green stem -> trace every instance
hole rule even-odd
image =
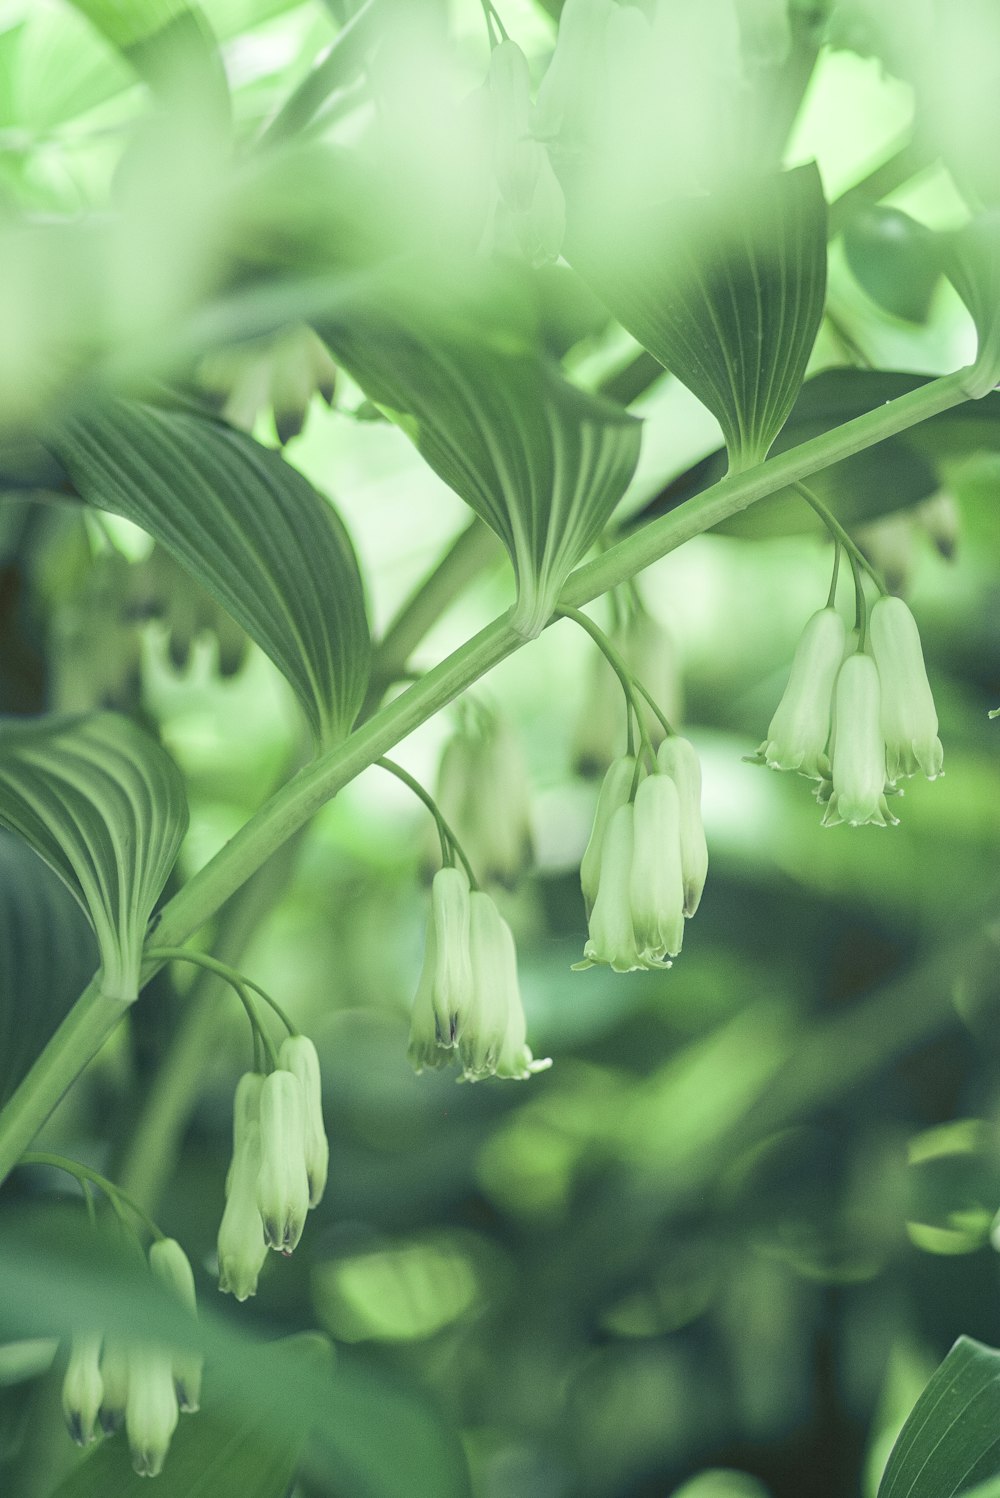
[[[618,677],[625,696],[629,730],[628,754],[634,753],[631,726],[633,712],[639,732],[641,749],[647,750],[655,767],[655,753],[644,720],[637,694],[641,694],[652,707],[668,733],[672,732],[667,721],[644,686],[636,679],[622,656],[605,633],[586,615],[574,608],[566,607],[557,610],[557,614],[574,622],[585,631],[599,648]]]
[[[504,616],[494,621],[354,731],[344,743],[329,749],[280,788],[161,911],[155,932],[157,945],[179,946],[208,921],[263,863],[347,783],[525,642]],[[612,589],[686,542],[770,494],[969,399],[967,369],[933,381],[748,470],[728,475],[708,490],[628,536],[570,575],[559,600],[560,608],[576,608]],[[124,1005],[108,1000],[92,981],[0,1115],[0,1181],[4,1180],[61,1097],[126,1011]],[[148,963],[142,975],[147,982],[157,965]]]
[[[126,1192],[102,1175],[86,1166],[58,1154],[31,1151],[24,1154],[19,1163],[23,1165],[42,1165],[60,1170],[70,1175],[80,1183],[86,1196],[88,1183],[100,1189],[114,1207],[120,1202],[133,1213],[156,1241],[163,1240],[165,1236],[158,1226],[139,1204],[132,1199]]]
[[[830,509],[809,489],[803,483],[797,483],[793,486],[821,519],[833,538],[843,546],[852,562],[861,566],[868,574],[881,594],[885,594],[887,590],[883,580]]]
[[[418,781],[397,763],[384,756],[375,762],[378,767],[384,769],[394,776],[412,792],[423,804],[434,818],[441,838],[443,861],[447,862],[449,846],[459,858],[465,870],[471,888],[476,891],[479,887],[470,862],[453,830],[440,811],[434,799]]]
[[[163,962],[176,961],[187,962],[214,974],[222,979],[239,995],[256,1029],[261,1027],[254,1006],[246,999],[245,992],[248,988],[265,1001],[281,1020],[291,1036],[297,1033],[296,1028],[283,1009],[264,989],[224,962],[207,954],[183,947],[170,948],[158,947],[147,948],[145,955],[147,961]]]
[[[864,591],[862,574],[857,559],[850,551],[848,555],[854,579],[856,607],[855,620],[855,627],[859,636],[857,650],[862,653],[865,647],[867,627],[867,606]]]
[[[834,559],[831,580],[826,608],[832,609],[835,605],[841,558],[843,549],[841,542],[837,538],[835,542]]]

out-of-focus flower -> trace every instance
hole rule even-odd
[[[585,776],[604,774],[614,757],[624,753],[626,713],[620,681],[601,651],[594,651],[589,667],[589,680],[573,738],[572,757],[575,770]],[[644,609],[639,609],[609,631],[609,637],[633,676],[645,687],[671,723],[678,722],[682,712],[681,683],[674,645],[665,629]],[[643,700],[640,709],[642,720],[655,749],[664,738],[664,729],[658,717]]]
[[[245,1073],[237,1085],[234,1101],[233,1154],[226,1181],[226,1201],[218,1236],[217,1246],[220,1271],[219,1289],[241,1301],[256,1293],[259,1274],[267,1256],[263,1225],[256,1200],[257,1182],[261,1164],[260,1121],[260,1097],[264,1077],[255,1073]]]
[[[635,758],[624,756],[612,762],[608,769],[600,790],[591,835],[581,863],[581,886],[588,919],[597,898],[605,839],[612,816],[629,802],[635,773]]]
[[[109,1336],[104,1339],[100,1365],[103,1388],[99,1417],[102,1429],[108,1436],[120,1428],[124,1420],[128,1385],[128,1348],[126,1343],[118,1338]]]
[[[68,1429],[74,1441],[83,1447],[93,1441],[103,1395],[103,1383],[100,1369],[101,1333],[74,1333],[72,1338],[69,1358],[62,1386],[62,1406]]]
[[[137,1342],[129,1347],[128,1384],[125,1412],[125,1426],[134,1469],[140,1476],[156,1476],[161,1472],[178,1419],[178,1404],[175,1390],[171,1354],[166,1350],[149,1343]]]
[[[198,383],[221,402],[221,415],[232,425],[251,432],[261,411],[272,408],[279,441],[284,444],[302,431],[313,395],[318,393],[329,406],[332,402],[335,388],[336,368],[325,344],[310,327],[299,323],[273,336],[207,354],[198,367]]]
[[[504,718],[480,708],[445,744],[438,771],[436,799],[442,813],[454,832],[483,884],[497,883],[511,888],[531,861],[530,786],[523,753],[516,733]]]
[[[167,1238],[154,1242],[149,1249],[149,1262],[154,1273],[192,1314],[196,1316],[197,1306],[193,1272],[189,1260],[177,1240]],[[197,1352],[175,1351],[172,1356],[173,1377],[178,1404],[181,1411],[194,1413],[199,1409],[204,1358]]]
[[[661,965],[680,952],[683,940],[685,895],[682,871],[680,831],[680,800],[677,786],[668,774],[651,774],[640,783],[634,801],[634,847],[630,880],[630,903],[635,942],[643,963],[652,966]]]
[[[631,875],[634,852],[634,804],[629,800],[612,812],[602,842],[600,873],[596,898],[589,919],[589,934],[584,949],[584,961],[577,966],[583,968],[604,962],[617,972],[628,972],[646,965],[639,956],[633,923],[631,899]]]
[[[518,980],[516,950],[512,933],[490,896],[475,890],[470,897],[470,951],[473,987],[473,1005],[459,1043],[464,1079],[474,1081],[493,1076],[522,1080],[552,1064],[548,1059],[535,1061],[525,1041],[526,1025]]]
[[[885,743],[886,772],[890,785],[921,770],[931,781],[942,773],[943,751],[938,734],[938,720],[925,668],[917,625],[907,605],[899,598],[884,595],[872,606],[869,625],[871,646],[881,685],[880,724]]]

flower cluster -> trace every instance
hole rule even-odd
[[[203,1360],[198,1352],[173,1350],[145,1340],[124,1340],[90,1331],[74,1334],[62,1389],[62,1405],[69,1432],[80,1446],[92,1442],[98,1426],[109,1436],[124,1424],[135,1470],[141,1476],[155,1476],[161,1471],[180,1412],[195,1412],[199,1407]],[[148,1257],[152,1271],[193,1315],[196,1309],[195,1286],[190,1263],[176,1240],[165,1238],[152,1243]]]
[[[688,740],[672,734],[659,746],[654,773],[641,777],[635,760],[627,755],[613,762],[602,784],[591,838],[581,865],[581,883],[589,921],[589,935],[579,969],[603,962],[619,972],[668,966],[681,949],[685,919],[696,913],[707,875],[707,847],[701,817],[701,771],[696,752]]]
[[[938,733],[938,721],[924,664],[917,626],[907,605],[898,597],[883,595],[871,606],[864,649],[833,607],[827,606],[809,619],[796,650],[787,687],[755,759],[777,770],[793,770],[818,781],[816,796],[825,806],[824,825],[887,825],[898,821],[889,811],[886,795],[895,791],[899,780],[922,771],[931,781],[942,773],[943,752]]]
[[[278,1050],[278,1067],[267,1076],[254,1072],[244,1074],[237,1087],[234,1102],[233,1154],[225,1185],[226,1201],[218,1236],[219,1288],[242,1301],[254,1294],[269,1247],[288,1256],[300,1241],[308,1210],[320,1201],[326,1184],[329,1151],[323,1121],[319,1064],[314,1044],[304,1035],[289,1035]]]
[[[535,1060],[526,1042],[526,1022],[519,988],[515,945],[511,930],[489,895],[470,888],[466,875],[458,867],[441,868],[433,882],[425,957],[412,1012],[409,1057],[416,1071],[441,1067],[456,1059],[461,1066],[463,1080],[474,1081],[493,1076],[522,1080],[552,1064],[549,1060]]]

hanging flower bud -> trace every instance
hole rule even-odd
[[[154,1273],[195,1317],[197,1306],[193,1272],[189,1261],[180,1244],[175,1239],[164,1239],[152,1243],[149,1252],[149,1262]],[[203,1364],[203,1358],[198,1352],[174,1351],[172,1358],[173,1375],[179,1408],[185,1412],[195,1412],[199,1409]]]
[[[961,531],[961,516],[956,500],[952,494],[942,490],[917,506],[914,512],[919,524],[926,530],[939,555],[948,562],[954,559]]]
[[[564,192],[552,166],[547,150],[541,143],[532,140],[524,143],[525,149],[531,153],[534,184],[527,207],[511,209],[511,221],[520,250],[527,262],[535,269],[557,261],[561,251],[566,229],[566,205]]]
[[[436,799],[444,817],[448,821],[481,880],[512,887],[531,859],[530,781],[518,737],[504,717],[480,709],[475,723],[461,728],[446,743],[439,767]]]
[[[643,963],[650,966],[669,965],[664,959],[678,955],[682,947],[684,920],[684,890],[681,861],[680,828],[680,801],[677,786],[668,775],[652,774],[639,784],[634,803],[634,847],[630,883],[630,903],[635,940]]]
[[[125,1414],[125,1425],[134,1469],[139,1476],[157,1476],[161,1471],[178,1418],[178,1404],[175,1392],[171,1355],[166,1350],[147,1343],[136,1343],[129,1348],[128,1387]]]
[[[300,1240],[309,1206],[309,1186],[305,1162],[305,1104],[301,1083],[292,1073],[279,1069],[267,1076],[261,1089],[260,1116],[261,1165],[257,1180],[257,1204],[263,1224],[265,1241],[268,1246],[287,1255],[292,1252]]]
[[[796,649],[787,685],[778,707],[771,721],[766,740],[759,747],[756,758],[775,770],[794,771],[818,780],[830,772],[826,751],[829,738],[834,685],[844,654],[846,627],[842,617],[834,608],[828,607],[814,613],[805,626]]]
[[[889,812],[885,797],[886,756],[880,723],[881,694],[878,668],[871,656],[856,652],[844,662],[837,676],[835,698],[837,732],[832,761],[832,792],[823,819],[823,825],[835,825],[844,822],[854,826],[870,823],[882,826],[897,822]]]
[[[241,1301],[256,1293],[259,1274],[267,1255],[263,1226],[256,1201],[257,1181],[261,1165],[260,1118],[260,1099],[264,1077],[254,1073],[247,1073],[239,1080],[234,1099],[233,1155],[226,1181],[226,1203],[219,1231],[217,1247],[220,1270],[219,1289]]]
[[[318,1057],[314,1043],[305,1034],[286,1037],[279,1051],[279,1065],[297,1077],[301,1085],[305,1107],[306,1164],[310,1193],[310,1207],[315,1207],[321,1199],[326,1185],[328,1171],[329,1149],[323,1118],[321,1077]]]
[[[580,971],[596,963],[607,963],[617,972],[627,972],[643,966],[637,949],[631,909],[631,873],[634,851],[634,805],[628,802],[614,810],[608,822],[603,841],[597,894],[589,919],[589,938],[584,947],[584,961],[573,966]]]
[[[697,753],[689,740],[678,735],[673,735],[664,740],[657,754],[657,762],[660,772],[669,776],[677,786],[679,796],[681,865],[684,884],[684,912],[687,917],[693,916],[698,908],[706,881],[708,865],[708,852],[701,811],[701,768]]]
[[[100,1368],[101,1334],[88,1333],[74,1333],[62,1388],[63,1411],[70,1434],[78,1445],[85,1446],[95,1438],[95,1427],[102,1401],[103,1383]]]
[[[624,756],[612,762],[606,774],[600,790],[591,836],[581,862],[580,879],[588,920],[598,893],[604,843],[610,821],[616,811],[629,802],[635,770],[634,757]]]
[[[102,1429],[106,1435],[114,1434],[121,1426],[124,1421],[128,1387],[128,1345],[118,1338],[106,1337],[101,1355],[100,1368],[103,1387],[99,1418]]]
[[[942,773],[943,751],[938,734],[938,721],[924,663],[917,625],[907,605],[900,598],[883,596],[872,606],[869,623],[871,647],[881,683],[881,728],[885,743],[887,777],[891,784],[920,770],[932,781]]]
[[[472,1081],[495,1075],[522,1080],[551,1064],[548,1060],[535,1062],[525,1042],[526,1027],[518,980],[515,943],[510,928],[499,912],[493,900],[483,892],[475,891],[470,895],[470,951],[474,997],[473,1006],[459,1044],[465,1079]]]

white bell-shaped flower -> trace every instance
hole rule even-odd
[[[73,1334],[70,1352],[62,1387],[62,1403],[64,1416],[71,1436],[78,1445],[85,1446],[93,1440],[103,1394],[103,1383],[100,1369],[101,1333],[82,1332]]]
[[[300,1080],[289,1071],[277,1069],[265,1078],[260,1097],[260,1140],[261,1162],[257,1180],[256,1199],[267,1246],[287,1255],[292,1252],[300,1240],[309,1208],[309,1185],[306,1166],[305,1101]]]
[[[106,1435],[114,1434],[121,1426],[124,1421],[128,1387],[128,1344],[117,1337],[105,1337],[100,1363],[103,1391],[99,1415],[101,1427]]]
[[[294,1074],[300,1080],[305,1106],[306,1168],[310,1191],[310,1207],[315,1207],[322,1198],[328,1175],[329,1149],[323,1117],[322,1090],[319,1060],[315,1045],[306,1035],[298,1034],[284,1039],[278,1054],[279,1066]]]
[[[664,740],[657,753],[657,765],[660,772],[669,776],[677,787],[679,799],[681,864],[684,887],[684,912],[687,917],[694,916],[702,897],[708,871],[708,852],[701,811],[702,778],[700,761],[696,751],[688,739],[678,735],[671,735]]]
[[[865,653],[858,652],[848,657],[840,668],[835,687],[836,733],[831,770],[832,790],[823,819],[823,825],[836,825],[845,822],[853,826],[871,823],[882,826],[897,822],[889,812],[885,797],[886,757],[880,719],[881,697],[879,674],[875,661]]]
[[[923,658],[918,628],[910,610],[902,599],[886,594],[872,606],[869,623],[870,643],[881,684],[881,728],[885,743],[887,777],[890,784],[921,771],[932,781],[943,772],[943,750],[938,734],[938,720]]]
[[[226,1201],[217,1241],[217,1250],[220,1270],[219,1289],[224,1293],[230,1293],[241,1302],[256,1293],[259,1275],[267,1256],[263,1224],[257,1204],[257,1182],[261,1165],[260,1125],[256,1122],[247,1129],[240,1148],[234,1155],[229,1177]]]
[[[589,936],[584,949],[584,961],[574,966],[580,969],[604,962],[618,972],[627,972],[643,966],[636,944],[631,905],[631,873],[634,851],[634,805],[629,801],[617,808],[610,817],[603,841],[598,889],[589,920]]]
[[[634,847],[630,880],[630,902],[635,942],[643,963],[650,966],[669,965],[665,959],[677,955],[681,951],[684,925],[684,888],[681,859],[679,791],[673,780],[665,774],[652,774],[639,784],[634,803]]]
[[[170,1351],[152,1344],[140,1342],[130,1345],[129,1352],[128,1387],[125,1412],[125,1426],[134,1469],[141,1476],[157,1476],[162,1468],[179,1415]]]
[[[757,751],[757,757],[772,769],[797,772],[815,779],[821,779],[830,772],[826,750],[829,739],[834,686],[844,654],[846,626],[842,617],[834,608],[828,607],[818,611],[807,621],[797,646],[785,691],[770,724],[766,738]]]
[[[581,886],[588,919],[597,898],[604,844],[609,824],[614,813],[629,802],[635,771],[635,759],[630,756],[622,756],[610,765],[600,789],[591,836],[581,862],[580,876]]]
[[[470,928],[470,894],[468,878],[461,868],[445,867],[434,876],[431,893],[431,919],[433,927],[433,958],[431,998],[438,1044],[449,1048],[458,1041],[471,1004],[472,980],[469,952]]]
[[[181,1246],[176,1240],[168,1238],[154,1242],[149,1249],[149,1262],[154,1273],[194,1316],[198,1312],[193,1272],[189,1261]],[[203,1365],[203,1357],[197,1352],[175,1350],[172,1356],[173,1375],[179,1408],[186,1413],[199,1410]]]
[[[475,1081],[494,1075],[522,1080],[551,1064],[550,1060],[534,1061],[525,1041],[526,1025],[518,979],[516,949],[512,932],[489,895],[476,890],[470,897],[470,949],[473,979],[474,1001],[459,1047],[465,1080]]]

